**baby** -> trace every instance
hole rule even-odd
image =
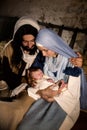
[[[67,83],[64,82],[64,80],[59,80],[61,81],[54,82],[54,80],[49,77],[45,75],[44,74],[42,70],[40,68],[36,67],[32,68],[32,67],[28,69],[27,73],[28,83],[30,87],[28,89],[28,95],[32,97],[36,100],[40,98],[40,97],[37,93],[38,90],[41,90],[46,88],[52,85],[52,89],[54,90],[58,90],[58,93],[59,95],[61,90],[62,92],[66,90],[67,88]]]

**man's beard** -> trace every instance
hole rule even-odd
[[[22,45],[23,50],[28,52],[30,55],[34,55],[37,50],[37,48],[35,44],[32,48],[27,47],[29,46],[24,46]]]

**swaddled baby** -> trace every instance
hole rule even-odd
[[[58,90],[58,96],[62,90],[62,92],[65,91],[67,88],[67,83],[64,82],[64,80],[60,80],[56,82],[54,82],[54,80],[49,77],[45,75],[44,74],[43,72],[40,68],[36,67],[31,68],[33,67],[29,68],[28,73],[27,71],[28,83],[30,87],[28,89],[28,95],[32,97],[37,100],[38,99],[41,97],[37,94],[38,89],[39,90],[40,90],[44,89],[48,87],[50,87],[54,90]]]

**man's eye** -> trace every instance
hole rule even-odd
[[[48,50],[43,50],[46,52],[48,52]]]
[[[31,42],[35,42],[35,39],[32,39]]]

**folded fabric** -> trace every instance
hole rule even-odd
[[[67,75],[69,75],[77,77],[82,73],[81,69],[77,67],[66,67],[66,68],[63,72]]]

